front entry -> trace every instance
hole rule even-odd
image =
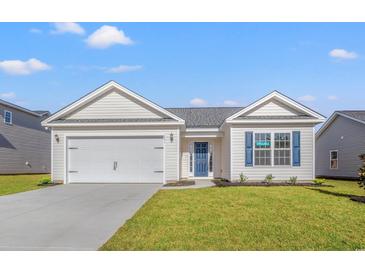
[[[195,142],[195,169],[194,176],[197,177],[208,177],[208,142]]]

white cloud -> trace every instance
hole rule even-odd
[[[358,54],[354,52],[350,52],[344,49],[334,49],[330,51],[329,54],[331,57],[339,59],[356,59],[358,56]]]
[[[229,106],[235,106],[239,104],[237,101],[231,100],[225,100],[223,103],[224,105]]]
[[[330,95],[326,98],[329,100],[334,101],[338,100],[338,97],[335,95]]]
[[[54,29],[52,30],[51,31],[52,34],[56,34],[71,33],[81,35],[85,34],[85,31],[79,24],[71,22],[67,22],[63,23],[53,23],[53,25]]]
[[[317,100],[316,99],[314,96],[310,95],[305,95],[298,98],[301,102],[302,101],[309,102]]]
[[[3,99],[7,99],[5,100],[10,99],[14,99],[16,96],[17,95],[13,92],[3,92],[5,93],[0,93],[0,98]]]
[[[142,69],[142,66],[140,65],[121,65],[119,66],[110,68],[106,70],[106,72],[113,73],[122,73],[136,71]]]
[[[207,101],[201,98],[194,98],[190,100],[190,104],[193,106],[202,106],[207,105]]]
[[[133,42],[130,38],[125,35],[123,31],[113,26],[104,25],[98,29],[93,33],[86,39],[86,43],[91,47],[93,48],[104,49],[117,44],[128,45],[134,44],[133,43]]]
[[[42,30],[37,28],[31,28],[29,31],[29,32],[38,34],[42,33]]]
[[[8,74],[15,75],[27,75],[40,71],[48,70],[51,68],[48,64],[44,63],[37,59],[33,58],[30,59],[26,61],[16,60],[8,60],[0,61],[0,70]]]

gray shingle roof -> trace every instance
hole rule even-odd
[[[53,123],[63,124],[64,123],[71,123],[69,124],[76,123],[126,123],[130,122],[132,123],[137,122],[135,123],[142,122],[157,122],[174,121],[174,119],[170,118],[163,118],[159,119],[159,118],[135,118],[131,119],[59,119],[52,122]]]
[[[343,111],[336,111],[338,112],[351,117],[355,119],[360,120],[364,122],[365,122],[365,110],[345,110]]]
[[[185,120],[186,127],[190,128],[203,127],[207,128],[220,127],[226,119],[235,113],[243,109],[243,107],[205,107],[203,108],[166,108],[166,110]]]

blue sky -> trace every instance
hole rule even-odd
[[[215,106],[246,105],[275,89],[313,108],[327,116],[337,109],[362,109],[365,96],[365,24],[345,23],[142,23],[89,23],[69,24],[37,23],[0,23],[0,98],[16,103],[31,109],[47,109],[53,112],[75,100],[109,80],[114,80],[164,107],[191,106]]]

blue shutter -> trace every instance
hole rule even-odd
[[[245,132],[245,166],[253,166],[253,132]]]
[[[292,144],[293,162],[293,166],[300,166],[301,163],[300,158],[300,141],[301,143],[300,136],[300,131],[293,131],[292,136],[293,139]]]

